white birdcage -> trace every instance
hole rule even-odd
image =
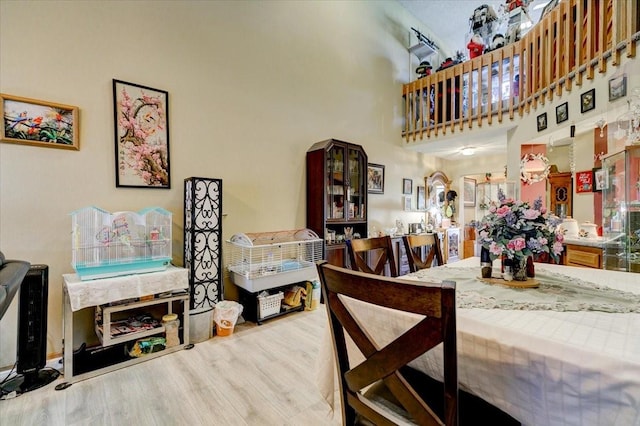
[[[230,262],[228,266],[233,282],[240,287],[251,292],[256,292],[298,282],[317,279],[317,273],[315,262],[322,259],[322,241],[315,232],[308,229],[257,233],[244,233],[236,234],[226,241],[230,256]]]
[[[90,206],[72,212],[72,265],[81,279],[85,280],[138,273],[160,271],[165,269],[171,260],[171,247],[172,213],[158,207],[150,207],[137,212],[126,211],[111,213],[96,207]]]

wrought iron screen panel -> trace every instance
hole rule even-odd
[[[184,266],[189,272],[189,279],[191,291],[191,310],[202,308],[211,308],[219,301],[223,299],[222,262],[222,180],[206,178],[191,177],[184,180],[184,198],[185,202],[184,227]]]

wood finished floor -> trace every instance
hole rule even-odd
[[[237,326],[233,336],[217,337],[195,345],[192,350],[184,350],[76,383],[65,390],[57,391],[53,388],[65,378],[60,378],[47,386],[12,399],[0,401],[0,425],[14,426],[103,425],[340,425],[340,415],[337,411],[335,418],[315,386],[315,363],[327,322],[326,312],[322,306],[314,311],[299,312],[266,322],[260,326],[250,323]]]

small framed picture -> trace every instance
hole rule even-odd
[[[384,165],[368,163],[367,180],[368,193],[374,193],[383,194],[384,192],[385,169]]]
[[[594,109],[596,104],[595,101],[595,89],[592,89],[582,94],[581,95],[581,113],[584,113]]]
[[[547,127],[547,116],[546,112],[537,116],[537,131],[539,132],[545,130]]]
[[[608,188],[607,183],[606,174],[606,170],[601,168],[595,168],[592,170],[593,174],[593,192],[601,192],[603,189]]]
[[[403,203],[404,201],[404,210],[407,211],[411,211],[411,205],[412,197],[410,196],[404,196]]]
[[[618,99],[627,95],[627,78],[626,73],[622,75],[609,80],[609,100],[610,102]]]
[[[464,207],[474,207],[476,203],[476,183],[475,179],[467,178],[465,176],[464,181],[463,191],[464,199]]]
[[[556,123],[558,124],[565,121],[569,119],[568,112],[568,103],[566,102],[556,107]]]
[[[417,209],[421,211],[425,210],[426,208],[425,187],[423,186],[417,186]]]
[[[412,194],[412,179],[403,178],[403,194]]]
[[[576,193],[581,193],[592,192],[593,188],[593,171],[581,171],[576,173]]]

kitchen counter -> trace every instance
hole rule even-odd
[[[568,244],[584,246],[592,247],[603,248],[606,241],[604,237],[599,236],[595,238],[573,237],[564,237],[564,245]]]

